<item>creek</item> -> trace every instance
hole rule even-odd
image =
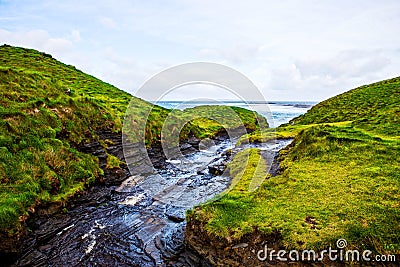
[[[226,173],[222,174],[224,167],[234,154],[245,147],[235,148],[231,140],[224,138],[214,141],[212,146],[205,149],[193,151],[185,155],[186,161],[174,160],[167,161],[158,156],[157,171],[152,173],[137,173],[124,179],[122,183],[111,185],[95,185],[75,201],[69,209],[44,218],[37,218],[35,224],[25,244],[22,255],[14,266],[208,266],[207,262],[184,245],[185,222],[185,211],[214,197],[228,188],[230,184],[230,178]],[[266,161],[273,166],[271,172],[276,171],[276,156],[279,150],[289,144],[292,140],[277,140],[276,142],[254,145],[260,148]]]

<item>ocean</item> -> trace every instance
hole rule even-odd
[[[245,108],[256,111],[262,115],[267,118],[270,127],[277,127],[282,124],[289,122],[290,120],[307,112],[311,107],[318,102],[292,101],[275,101],[271,102],[251,101],[247,102],[239,101],[159,101],[154,104],[167,108],[172,109],[177,108],[181,110],[201,105],[223,105],[240,107]]]

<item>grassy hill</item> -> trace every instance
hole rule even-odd
[[[391,136],[398,136],[400,131],[400,107],[399,103],[400,95],[400,77],[386,80],[357,88],[322,102],[313,107],[309,112],[292,120],[292,124],[299,125],[304,125],[316,123],[328,123],[348,121],[352,121],[352,125],[372,132],[375,134],[379,134]]]
[[[105,130],[121,133],[125,112],[131,100],[129,115],[135,125],[146,125],[146,145],[151,146],[160,143],[160,134],[164,121],[171,111],[148,103],[92,76],[86,74],[72,66],[61,63],[48,54],[29,49],[2,45],[0,49],[0,230],[12,235],[20,232],[28,215],[28,211],[32,212],[39,203],[62,202],[79,192],[103,174],[98,158],[78,151],[78,147],[84,143],[107,140],[99,140],[98,131]],[[201,138],[215,136],[223,127],[234,128],[243,124],[249,129],[257,129],[255,118],[259,117],[262,125],[267,126],[265,119],[253,112],[242,109],[234,109],[240,120],[227,121],[224,126],[209,119],[191,120],[191,115],[198,113],[194,109],[187,112],[175,111],[173,121],[189,121],[181,134],[182,140],[192,134]],[[229,107],[207,107],[208,114],[225,114]],[[107,167],[118,168],[121,162],[108,154]],[[132,141],[139,141],[135,126],[129,133]],[[152,110],[148,117],[142,115],[145,110]]]
[[[79,152],[71,145],[98,139],[96,131],[100,129],[111,129],[116,132],[121,128],[124,109],[132,96],[91,76],[85,74],[71,66],[60,63],[47,54],[28,49],[0,46],[0,167],[0,228],[18,232],[27,214],[27,210],[33,210],[36,204],[42,202],[63,200],[74,194],[102,174],[96,157]]]
[[[293,143],[280,154],[282,170],[278,176],[273,177],[256,167],[258,162],[263,161],[258,150],[253,148],[239,153],[230,164],[230,174],[235,179],[242,179],[231,191],[218,200],[204,204],[188,213],[189,227],[197,228],[194,234],[201,236],[200,232],[205,231],[211,239],[216,236],[230,244],[240,243],[245,236],[251,236],[253,241],[258,239],[261,232],[266,237],[279,235],[282,247],[289,249],[312,249],[319,250],[329,247],[336,248],[336,239],[345,238],[348,242],[348,248],[369,249],[379,254],[400,252],[400,134],[399,129],[400,107],[400,77],[357,88],[322,102],[303,115],[276,129],[276,134],[271,131],[261,135],[256,131],[248,136],[251,142],[259,142],[273,138],[294,138]],[[265,181],[258,190],[251,192],[247,191],[252,179],[264,177]]]

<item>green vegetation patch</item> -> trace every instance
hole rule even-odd
[[[353,121],[353,125],[378,134],[394,136],[398,136],[400,131],[400,107],[399,103],[400,95],[400,77],[390,79],[359,87],[324,101],[316,105],[307,113],[292,120],[290,124],[302,124],[325,123],[334,122]]]
[[[245,127],[250,132],[261,129],[264,130],[269,127],[265,118],[256,112],[253,112],[243,108],[236,107],[206,105],[187,109],[184,110],[184,114],[190,118],[197,117],[201,117],[198,119],[191,120],[190,125],[194,132],[201,138],[213,137],[223,129],[235,129],[241,127]]]
[[[192,114],[216,114],[222,118],[230,108],[222,107],[194,108],[187,112],[177,111],[171,116],[171,110],[157,106],[135,97],[111,85],[84,73],[73,66],[61,63],[47,54],[35,50],[2,45],[0,51],[0,230],[13,234],[21,230],[29,210],[41,203],[64,202],[73,195],[81,191],[104,172],[99,167],[98,158],[77,151],[77,146],[97,140],[106,148],[108,140],[99,140],[98,132],[104,130],[121,133],[126,111],[129,105],[128,134],[132,141],[137,142],[145,139],[145,144],[149,147],[160,143],[161,133],[164,122],[168,118],[175,122],[189,121],[186,126],[178,135],[182,140],[192,134],[201,138],[215,136],[223,127],[236,128],[241,122],[225,118],[224,124],[219,124],[210,119],[194,122]],[[252,130],[258,127],[256,117],[262,118],[254,112],[233,108],[248,129]],[[119,168],[123,164],[117,157],[108,154],[106,168]],[[139,125],[146,125],[142,134],[139,130]]]
[[[232,178],[241,179],[232,190],[217,201],[204,204],[200,211],[189,213],[189,217],[193,216],[208,221],[206,228],[211,233],[224,238],[239,238],[243,235],[257,229],[265,233],[272,233],[278,230],[283,236],[283,244],[288,248],[307,249],[321,249],[330,245],[334,246],[336,240],[345,237],[352,246],[362,249],[368,248],[381,253],[391,244],[398,248],[400,244],[399,236],[400,204],[400,168],[398,163],[400,158],[400,141],[379,141],[373,136],[366,135],[350,127],[319,126],[308,129],[299,134],[291,147],[282,152],[282,165],[285,169],[281,175],[271,178],[264,173],[265,181],[259,189],[251,193],[247,189],[255,169],[254,162],[258,162],[256,149],[252,149],[252,158],[246,163],[242,154],[238,154],[230,165]]]
[[[275,177],[264,174],[265,180],[259,189],[253,192],[245,190],[250,182],[246,174],[254,172],[254,159],[256,151],[251,151],[253,159],[244,164],[243,154],[237,154],[230,166],[232,179],[241,179],[230,192],[189,212],[188,219],[195,218],[205,222],[208,233],[230,240],[234,239],[239,240],[245,233],[252,233],[256,229],[267,234],[281,232],[283,245],[289,249],[322,249],[330,246],[334,247],[337,239],[344,238],[349,242],[349,248],[368,249],[380,254],[399,253],[400,249],[400,193],[400,146],[398,126],[399,78],[397,78],[356,89],[323,102],[304,115],[276,129],[275,133],[271,130],[261,134],[256,131],[243,138],[239,143],[248,138],[253,142],[261,142],[277,136],[281,138],[294,137],[294,142],[280,153],[282,173]]]
[[[97,157],[79,152],[75,149],[76,145],[98,139],[97,131],[103,129],[117,131],[121,128],[124,105],[127,105],[130,95],[79,71],[72,67],[61,63],[53,59],[48,55],[27,49],[1,46],[0,51],[0,192],[0,229],[14,233],[20,230],[30,210],[40,203],[57,202],[64,202],[76,193],[81,191],[103,173],[99,166]]]

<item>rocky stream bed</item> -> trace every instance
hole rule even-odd
[[[181,145],[181,149],[187,160],[183,162],[178,160],[168,162],[163,155],[161,148],[148,150],[151,162],[142,160],[145,152],[132,146],[131,151],[136,151],[128,156],[136,159],[129,161],[135,163],[135,173],[131,176],[127,167],[105,171],[104,179],[71,202],[63,211],[56,207],[40,208],[31,218],[28,224],[31,230],[23,242],[22,253],[11,266],[211,266],[208,262],[186,246],[184,241],[186,223],[185,218],[186,210],[213,197],[229,187],[230,177],[222,173],[226,164],[234,153],[243,148],[237,148],[225,137],[220,137],[213,140],[213,145],[199,150],[199,141],[194,139]],[[103,139],[112,140],[113,145],[105,149],[97,142],[82,146],[79,150],[99,156],[101,166],[105,170],[106,152],[124,160],[121,137],[108,131],[100,134]],[[277,142],[259,145],[263,150],[265,159],[274,166],[274,160],[279,150],[288,144],[291,140],[278,140]],[[270,169],[276,172],[276,166]]]

